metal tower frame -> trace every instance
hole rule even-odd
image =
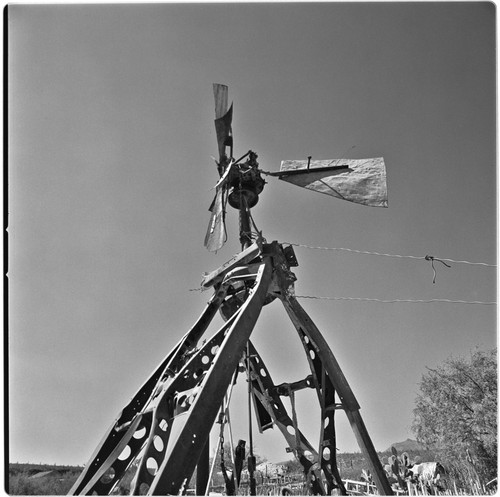
[[[331,494],[332,488],[338,488],[341,494],[346,495],[336,464],[336,440],[334,419],[337,409],[345,411],[360,448],[365,456],[380,494],[392,496],[392,491],[360,414],[360,407],[334,355],[323,336],[293,295],[295,276],[289,268],[298,265],[292,247],[273,242],[268,244],[258,240],[202,280],[202,287],[214,289],[214,294],[196,323],[166,357],[119,415],[107,432],[71,491],[72,495],[107,495],[112,492],[134,460],[139,459],[139,464],[131,491],[132,495],[176,495],[183,492],[198,464],[201,468],[207,465],[209,435],[241,359],[247,359],[255,410],[261,431],[276,425],[309,476],[311,494]],[[261,358],[249,340],[263,306],[276,299],[280,300],[296,330],[305,352],[312,373],[302,381],[275,386]],[[315,388],[321,409],[321,435],[318,451],[307,441],[287,412],[280,397],[293,395],[300,388]],[[219,308],[228,319],[215,334],[200,345],[200,341]],[[204,493],[206,482],[198,483],[197,494]],[[223,307],[236,308],[229,317]]]

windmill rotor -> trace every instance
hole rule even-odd
[[[228,86],[220,84],[213,84],[215,104],[215,126],[219,157],[217,167],[220,178],[215,187],[216,193],[210,207],[211,216],[205,239],[205,245],[209,251],[217,251],[223,246],[227,239],[227,234],[225,222],[226,208],[227,204],[240,211],[240,221],[245,233],[249,232],[248,210],[255,206],[264,187],[265,182],[258,167],[257,154],[251,150],[235,161],[233,157],[233,142],[232,127],[233,103],[228,107]],[[248,245],[249,235],[242,235],[242,245]]]

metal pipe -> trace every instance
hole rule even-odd
[[[252,244],[252,240],[250,234],[251,230],[250,225],[250,215],[245,196],[243,194],[240,199],[242,200],[239,211],[240,227],[240,241],[242,249],[243,250],[247,249]]]

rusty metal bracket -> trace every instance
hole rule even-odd
[[[307,388],[315,388],[314,379],[313,375],[308,375],[305,379],[290,383],[285,382],[275,386],[275,390],[278,395],[285,396],[289,396],[291,391],[293,392]]]

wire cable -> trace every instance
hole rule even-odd
[[[364,302],[387,303],[445,303],[464,304],[487,305],[496,305],[498,302],[471,301],[443,299],[430,299],[426,300],[422,299],[399,299],[385,300],[373,298],[344,297],[332,297],[310,296],[296,295],[295,298],[300,299],[316,299],[321,300],[344,301],[360,301]]]
[[[464,260],[457,260],[445,258],[437,258],[429,255],[423,256],[403,255],[382,253],[370,251],[366,251],[347,248],[333,247],[327,247],[313,246],[290,242],[284,242],[284,244],[305,248],[318,250],[343,251],[361,254],[372,255],[396,258],[404,258],[422,260],[435,260],[444,261],[452,263],[457,263],[473,265],[479,265],[489,267],[497,267],[497,264],[490,264],[482,262],[472,262]]]

